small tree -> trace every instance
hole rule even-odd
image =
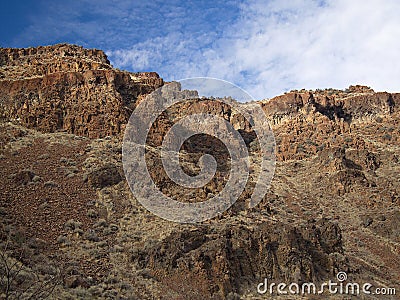
[[[22,260],[24,256],[24,251],[22,247],[16,251],[9,249],[10,245],[10,239],[8,238],[6,242],[0,245],[0,298],[8,300],[11,299],[44,299],[50,296],[58,284],[62,283],[62,277],[58,268],[57,270],[57,274],[53,275],[42,275],[34,271],[23,263]],[[15,256],[15,252],[19,253]]]

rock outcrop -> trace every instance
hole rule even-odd
[[[348,147],[360,150],[375,148],[367,140],[356,134],[365,124],[369,124],[366,134],[374,135],[378,132],[383,132],[379,139],[397,139],[398,127],[395,126],[395,119],[399,112],[400,94],[383,92],[376,93],[370,88],[360,86],[352,87],[345,91],[326,90],[308,91],[295,91],[260,102],[265,112],[271,121],[277,140],[277,160],[303,159],[314,155],[325,148],[338,147]],[[379,125],[384,120],[394,124],[390,127],[384,127]]]
[[[318,282],[329,275],[334,276],[338,269],[346,270],[346,262],[337,258],[343,254],[341,230],[337,225],[326,219],[322,219],[318,221],[311,220],[305,228],[298,228],[280,223],[263,222],[250,226],[242,224],[230,224],[211,226],[204,226],[197,229],[175,232],[156,245],[151,244],[146,248],[133,255],[132,260],[142,268],[149,268],[157,279],[174,288],[181,288],[180,295],[193,299],[202,299],[198,295],[194,295],[190,285],[195,284],[197,293],[201,290],[203,298],[212,299],[225,299],[229,293],[242,293],[247,290],[251,290],[266,278],[277,281],[288,281],[297,283],[308,282]],[[191,274],[193,281],[185,281],[187,274]]]
[[[17,80],[38,77],[54,73],[65,72],[83,72],[88,70],[113,69],[108,59],[103,50],[91,49],[86,49],[80,46],[65,44],[59,44],[52,46],[43,46],[28,48],[0,48],[0,79],[12,79]]]
[[[2,73],[0,83],[0,117],[4,120],[15,120],[27,128],[34,128],[43,132],[63,131],[79,135],[91,137],[103,137],[109,135],[120,135],[123,131],[138,97],[150,93],[157,88],[163,85],[163,81],[155,72],[139,73],[132,73],[120,71],[113,69],[104,53],[100,50],[88,50],[81,47],[61,44],[54,46],[23,49],[0,49],[0,69]]]

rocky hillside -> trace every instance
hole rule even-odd
[[[131,112],[150,93],[166,83],[155,73],[132,73],[114,69],[103,52],[70,45],[60,45],[22,49],[0,49],[0,258],[0,297],[23,298],[48,296],[55,299],[263,299],[268,296],[257,294],[257,285],[266,278],[271,282],[319,283],[334,280],[339,271],[346,272],[350,282],[370,282],[373,286],[399,289],[400,271],[396,262],[400,260],[400,139],[399,134],[400,94],[374,91],[365,86],[351,86],[345,90],[292,91],[268,100],[258,101],[267,115],[275,135],[277,164],[271,188],[260,204],[251,210],[245,206],[255,186],[252,176],[239,200],[232,208],[215,218],[195,225],[174,223],[159,218],[146,210],[131,192],[122,171],[122,137]],[[219,164],[218,176],[205,186],[191,191],[190,195],[167,179],[159,159],[159,146],[165,133],[183,116],[195,113],[210,113],[224,118],[239,130],[255,163],[259,150],[251,124],[234,109],[214,99],[199,99],[195,93],[187,92],[188,99],[165,112],[153,126],[148,146],[150,171],[160,190],[181,201],[204,200],[220,191],[224,185],[224,175],[229,165],[225,152],[219,152],[216,141],[201,136],[183,145],[186,173],[197,174],[199,155],[212,149]],[[320,298],[341,299],[350,297],[326,294]],[[295,295],[285,295],[277,299],[305,299]],[[398,296],[387,296],[381,299],[394,299]]]

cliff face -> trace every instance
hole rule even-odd
[[[90,50],[77,46],[61,44],[60,45],[22,49],[0,48],[0,117],[4,120],[18,120],[21,125],[47,132],[63,131],[89,137],[100,137],[108,135],[121,135],[138,98],[142,98],[165,83],[155,72],[133,73],[113,69],[104,53],[100,50]],[[299,158],[316,153],[318,146],[323,147],[331,145],[326,139],[326,134],[335,137],[348,133],[362,121],[385,118],[399,111],[400,101],[400,94],[393,94],[382,92],[375,93],[372,89],[361,86],[350,86],[346,91],[330,90],[304,91],[294,91],[269,100],[260,102],[274,129],[282,139],[282,146],[278,150],[278,159],[282,160]],[[201,111],[223,116],[238,129],[249,130],[249,124],[241,117],[233,112],[221,102],[213,101],[180,104],[172,114],[177,117],[183,112],[191,111],[195,113]],[[292,147],[296,135],[298,140],[312,139],[315,145],[302,144],[302,153]],[[340,140],[335,144],[344,143]]]
[[[274,119],[274,123],[279,123],[280,120],[295,115],[299,112],[303,111],[308,113],[312,112],[321,114],[327,116],[330,120],[345,121],[371,116],[382,115],[386,115],[394,112],[395,108],[398,108],[398,103],[400,94],[392,94],[385,92],[380,92],[376,93],[370,90],[366,92],[342,92],[335,95],[325,95],[319,91],[297,92],[290,92],[263,102],[263,106],[266,113]]]
[[[357,86],[344,91],[295,91],[264,101],[260,102],[269,118],[278,141],[277,158],[281,160],[302,159],[312,156],[324,148],[345,146],[361,150],[367,148],[372,149],[376,147],[364,137],[370,135],[382,142],[399,143],[398,130],[396,123],[400,110],[400,93],[375,92],[367,87]],[[385,131],[390,131],[391,135],[390,141],[386,140]],[[382,132],[381,136],[376,134]],[[363,132],[364,136],[359,134]]]
[[[16,120],[28,128],[34,128],[44,132],[63,131],[89,137],[100,137],[108,135],[117,135],[122,132],[138,97],[149,93],[163,85],[163,80],[155,73],[131,73],[119,71],[112,68],[105,54],[99,50],[88,50],[81,47],[66,45],[58,45],[45,47],[22,49],[0,49],[1,78],[0,83],[0,117],[6,120]]]
[[[12,79],[16,80],[51,74],[61,72],[81,72],[89,70],[112,69],[110,63],[105,54],[102,50],[92,49],[86,49],[79,46],[64,44],[60,44],[52,46],[41,46],[33,48],[0,48],[0,79]]]

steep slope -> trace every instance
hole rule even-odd
[[[269,119],[275,135],[277,164],[270,190],[261,203],[252,210],[245,207],[254,187],[253,176],[238,201],[230,210],[211,220],[195,225],[173,223],[160,219],[141,206],[132,194],[122,172],[122,136],[129,116],[138,103],[146,100],[146,95],[165,83],[156,73],[131,73],[113,69],[103,51],[62,44],[28,49],[0,49],[0,177],[0,225],[1,250],[8,261],[21,261],[25,274],[11,287],[17,293],[22,287],[55,285],[54,298],[153,299],[259,299],[266,296],[257,294],[257,285],[266,278],[272,282],[324,282],[335,279],[339,271],[346,272],[352,282],[369,282],[375,286],[399,288],[400,271],[396,263],[400,258],[400,181],[400,150],[399,146],[400,94],[380,92],[361,86],[352,86],[345,90],[293,91],[269,100],[258,101]],[[169,109],[155,122],[149,141],[149,163],[154,180],[165,193],[185,202],[187,193],[166,179],[159,160],[159,146],[164,135],[175,122],[187,114],[210,113],[224,118],[240,131],[255,162],[259,154],[252,126],[236,111],[215,99],[198,99],[196,93],[184,91],[189,99]],[[188,172],[197,173],[199,153],[216,146],[216,141],[200,137],[184,147],[183,159]],[[192,192],[191,199],[202,200],[220,191],[225,182],[217,178],[207,185]],[[228,166],[225,153],[216,149],[215,156],[221,164],[219,171],[223,174]],[[323,298],[343,299],[344,295],[330,295],[326,293]],[[281,299],[302,298],[297,295],[283,295]]]

